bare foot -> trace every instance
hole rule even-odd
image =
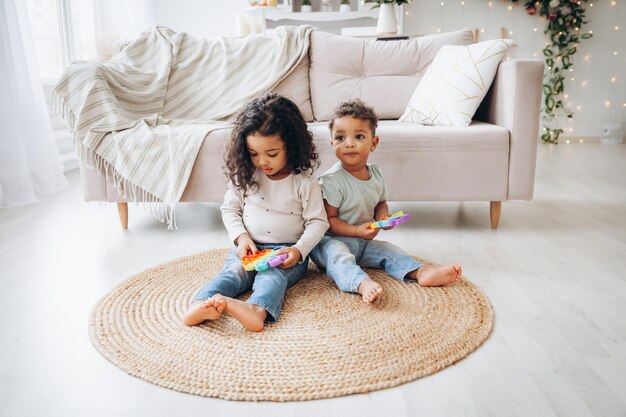
[[[379,296],[383,292],[383,288],[379,284],[368,277],[363,280],[360,284],[358,288],[358,292],[362,295],[362,298],[364,302],[369,304],[374,302]]]
[[[199,300],[193,303],[186,312],[183,319],[184,324],[190,326],[194,326],[201,323],[206,320],[216,320],[220,318],[226,306],[225,300],[217,294],[207,300]]]
[[[263,308],[257,305],[244,302],[240,300],[219,295],[224,300],[226,307],[224,312],[232,316],[242,324],[248,331],[258,332],[263,330],[265,319],[267,315],[267,311]]]
[[[442,286],[453,282],[460,278],[462,273],[461,265],[453,264],[451,265],[423,265],[415,271],[413,278],[417,280],[419,285],[424,286]]]

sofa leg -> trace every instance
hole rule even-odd
[[[502,201],[491,201],[490,204],[490,210],[491,228],[493,229],[497,229],[498,227],[500,217]]]
[[[126,202],[118,202],[117,204],[118,212],[122,228],[123,229],[128,229],[128,203]]]

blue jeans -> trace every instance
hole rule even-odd
[[[207,300],[217,293],[229,297],[236,297],[242,293],[252,289],[253,293],[246,302],[257,305],[265,309],[268,314],[266,321],[276,320],[280,314],[286,289],[293,285],[305,275],[308,267],[308,257],[303,261],[288,269],[282,269],[278,267],[271,267],[261,272],[251,271],[246,271],[243,267],[240,259],[236,252],[236,248],[233,248],[230,253],[221,272],[203,286],[197,293],[194,300]],[[267,244],[255,243],[259,250],[268,249],[278,249],[293,244]]]
[[[406,254],[402,249],[388,242],[375,240],[366,240],[358,238],[325,235],[320,242],[313,250],[310,255],[312,260],[320,267],[326,269],[326,273],[331,277],[342,291],[357,293],[359,285],[368,276],[360,267],[383,269],[391,276],[403,282],[407,274],[419,268],[422,264]]]

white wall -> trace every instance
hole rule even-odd
[[[570,106],[575,114],[572,120],[562,122],[566,135],[574,138],[583,137],[597,137],[601,135],[603,123],[611,121],[626,122],[626,28],[626,0],[599,0],[591,7],[587,4],[587,19],[591,22],[585,28],[592,30],[594,37],[581,43],[579,50],[574,59],[573,71],[567,80],[566,89]],[[506,0],[416,0],[405,8],[404,27],[407,34],[422,35],[465,28],[482,29],[480,40],[500,37],[500,28],[504,27],[517,45],[508,55],[512,58],[542,58],[542,50],[546,43],[546,38],[543,33],[546,21],[544,17],[528,15],[522,6],[507,7],[513,3]],[[165,25],[177,31],[184,31],[200,36],[225,35],[236,36],[236,14],[247,6],[248,0],[99,0],[102,15],[101,30],[128,39],[153,24]]]
[[[98,0],[98,12],[102,19],[99,25],[102,33],[118,36],[124,39],[132,39],[135,35],[156,24],[169,27],[178,32],[188,32],[197,36],[207,37],[216,35],[231,36],[236,36],[236,14],[248,6],[248,0]]]

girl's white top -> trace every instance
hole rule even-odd
[[[257,169],[253,178],[259,182],[259,190],[248,190],[247,195],[230,184],[224,198],[224,203],[221,207],[223,221],[232,241],[246,231],[256,243],[294,243],[304,259],[323,236],[329,226],[320,189],[316,177],[309,171],[298,174],[291,174],[286,178],[274,181]]]

